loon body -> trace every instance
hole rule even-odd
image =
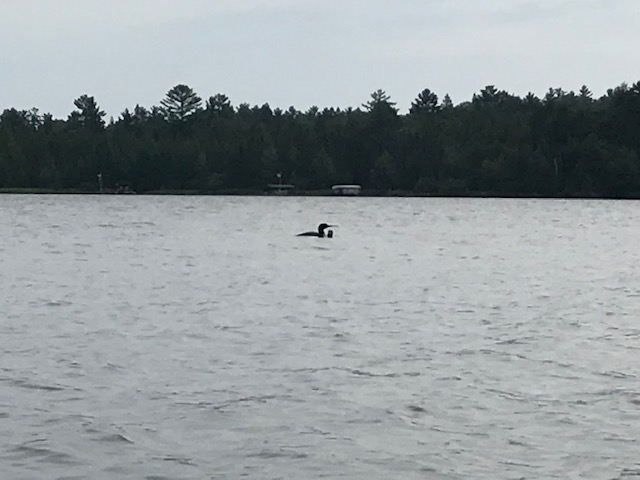
[[[330,227],[332,226],[325,223],[320,223],[318,227],[317,231],[310,231],[297,234],[297,236],[311,236],[315,237],[324,238],[325,236],[325,230]],[[330,229],[327,236],[328,238],[332,238],[333,237],[333,233]]]

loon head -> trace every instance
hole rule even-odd
[[[325,236],[325,232],[324,232],[327,228],[334,227],[334,225],[330,225],[325,223],[322,223],[318,225],[318,235],[319,237],[323,237]],[[333,237],[333,232],[329,229],[329,238]]]

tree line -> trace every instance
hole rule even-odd
[[[203,101],[188,85],[175,85],[158,106],[127,109],[109,123],[93,96],[80,95],[67,119],[56,119],[37,110],[5,109],[0,116],[0,188],[96,192],[100,185],[107,192],[125,184],[138,192],[185,191],[204,193],[258,193],[278,177],[303,192],[325,191],[338,182],[360,184],[365,192],[384,194],[640,198],[640,82],[610,88],[604,96],[596,99],[585,85],[577,92],[554,88],[541,98],[531,93],[522,98],[488,85],[467,101],[454,105],[448,94],[441,99],[428,88],[419,93],[404,115],[383,89],[373,92],[367,102],[357,108],[272,109],[268,104],[252,106],[244,103],[234,107],[226,95],[216,94]]]

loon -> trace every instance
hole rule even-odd
[[[297,236],[311,236],[318,237],[322,238],[325,237],[325,229],[326,229],[333,226],[334,225],[329,225],[325,223],[320,223],[318,227],[317,231],[310,231],[297,234]],[[333,237],[333,233],[330,229],[329,232],[328,238],[332,238]]]

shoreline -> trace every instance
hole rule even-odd
[[[294,192],[284,195],[278,195],[259,190],[250,190],[235,189],[212,191],[190,190],[156,190],[133,193],[124,193],[89,191],[70,189],[9,188],[0,188],[0,194],[39,195],[100,195],[111,196],[115,195],[122,196],[132,195],[157,196],[251,196],[274,197],[316,197],[355,198],[359,197],[370,198],[470,198],[521,199],[589,200],[640,200],[640,194],[628,196],[601,196],[584,194],[566,195],[542,195],[513,193],[507,194],[488,192],[453,192],[449,194],[420,192],[364,190],[358,195],[338,195],[328,190],[316,190]]]

